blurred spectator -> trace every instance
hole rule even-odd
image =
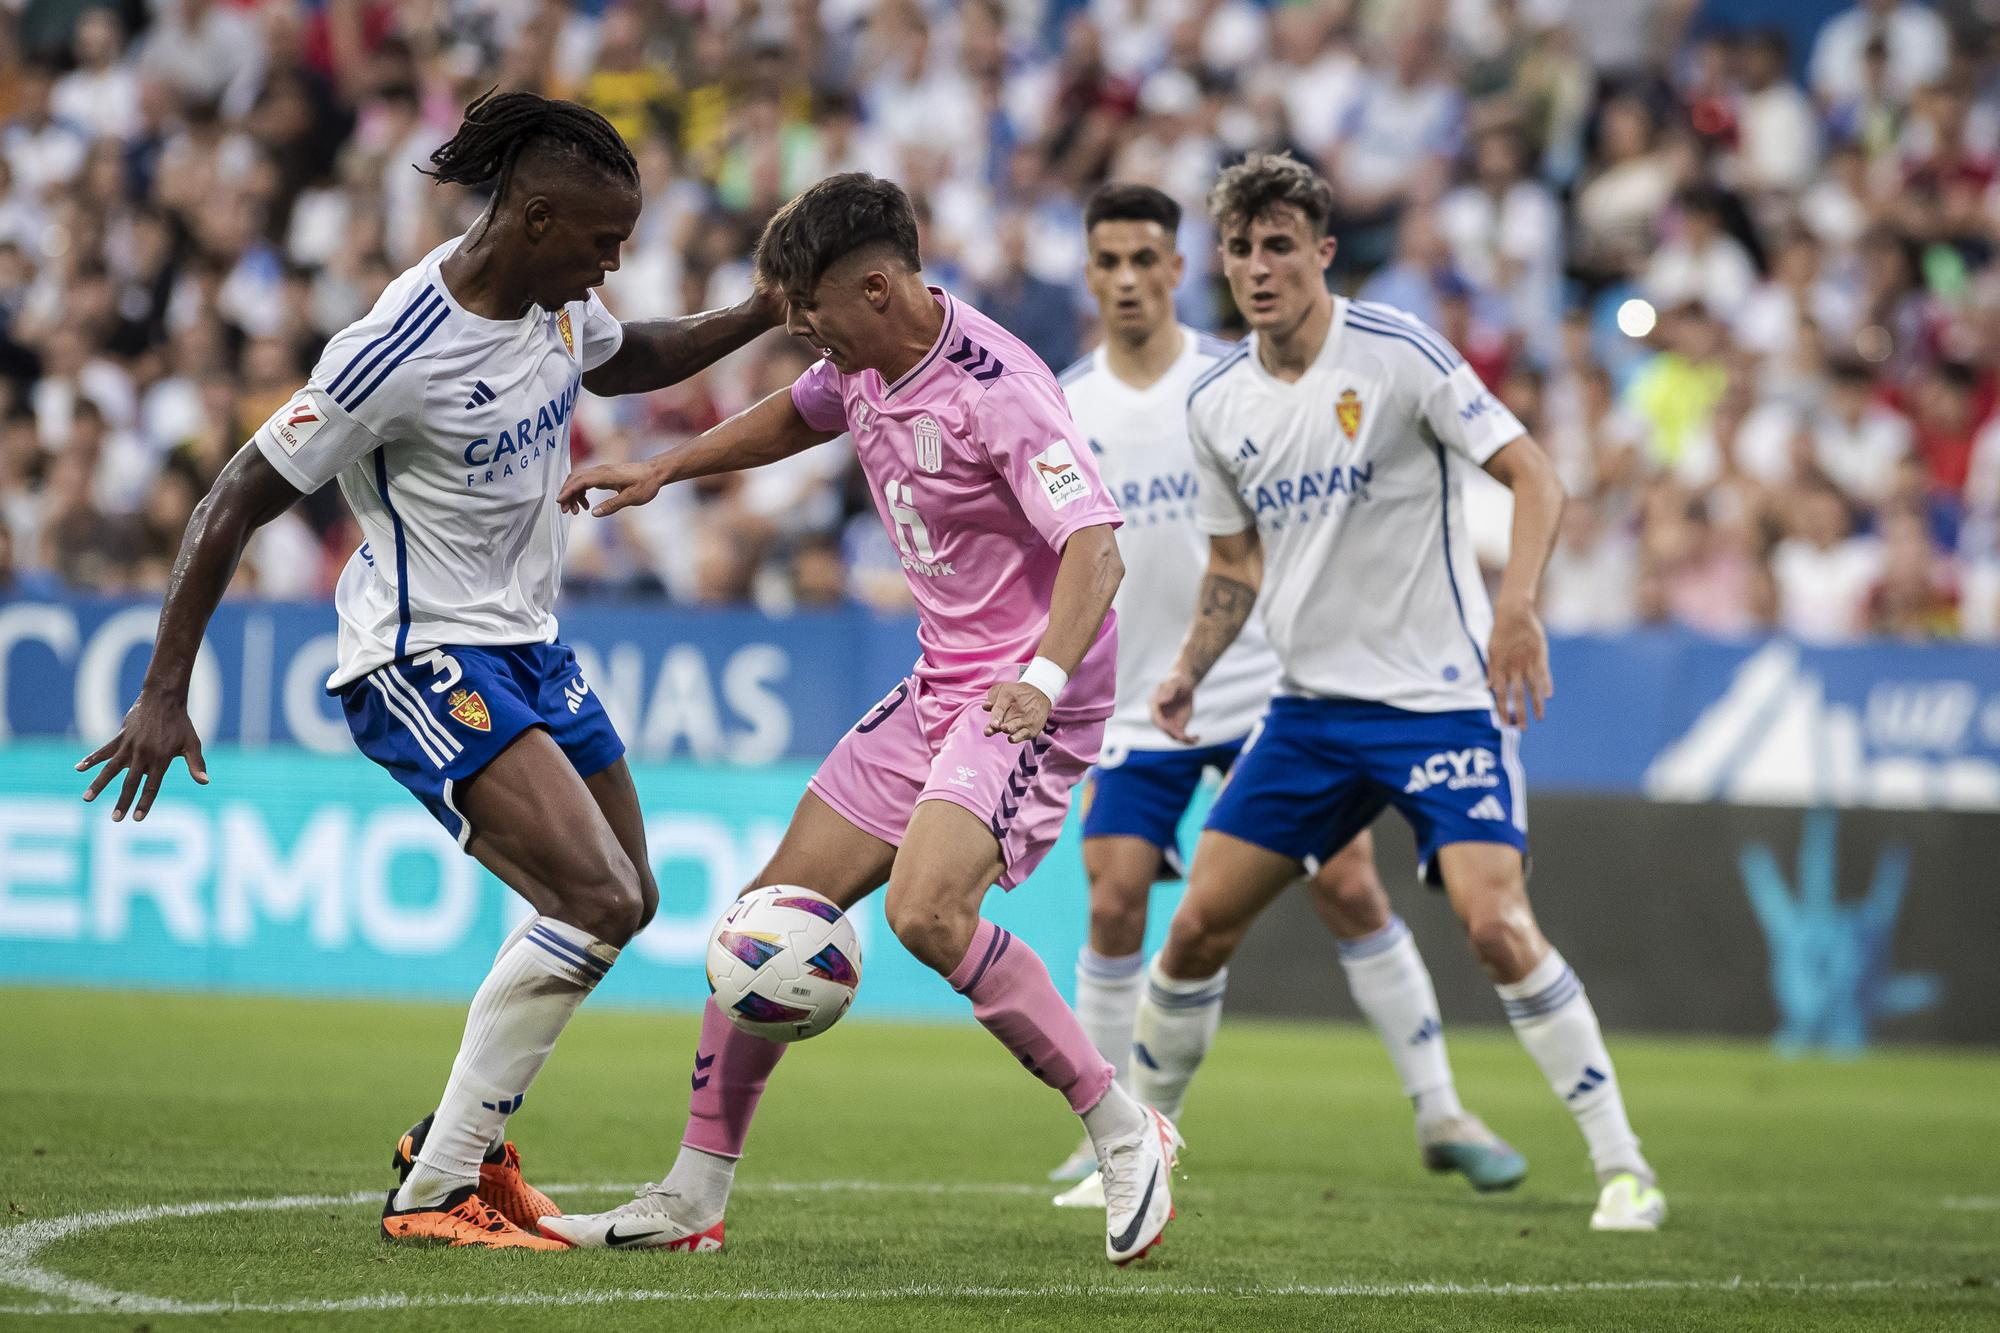
[[[1107,176],[1159,184],[1184,205],[1182,318],[1211,329],[1229,308],[1203,200],[1221,163],[1259,147],[1300,153],[1337,184],[1337,286],[1409,309],[1445,335],[1548,447],[1573,497],[1547,580],[1549,625],[1578,633],[1649,622],[1712,634],[2000,636],[2000,56],[1972,7],[1870,0],[1817,26],[1788,14],[1786,31],[1811,54],[1807,94],[1778,35],[1728,27],[1739,15],[1678,0],[1460,0],[1412,9],[1335,0],[1070,0],[1046,7],[985,0],[700,5],[643,0],[345,0],[302,6],[222,0],[0,5],[0,370],[0,585],[143,592],[161,586],[193,505],[261,418],[292,392],[330,335],[368,309],[395,274],[476,221],[487,201],[416,172],[476,94],[499,84],[577,97],[611,117],[638,157],[646,206],[604,296],[624,319],[666,318],[736,300],[749,286],[748,251],[770,211],[825,173],[866,169],[911,190],[929,278],[982,304],[1059,369],[1081,350],[1082,199]],[[697,602],[908,607],[901,565],[842,442],[769,469],[674,489],[644,510],[571,528],[570,590]],[[630,458],[668,448],[790,381],[809,353],[774,336],[678,386],[639,398],[578,403],[575,455]],[[330,487],[254,543],[232,595],[322,596],[359,534]],[[1476,476],[1464,499],[1481,561],[1505,558],[1511,497]]]
[[[1027,270],[1028,226],[1024,216],[1012,212],[1001,219],[998,230],[1000,267],[998,273],[981,287],[973,302],[984,312],[1022,340],[1051,368],[1059,372],[1077,358],[1078,316],[1069,289],[1039,279]]]
[[[1335,225],[1343,236],[1344,264],[1371,266],[1386,257],[1395,218],[1410,200],[1437,195],[1460,140],[1461,95],[1444,73],[1440,37],[1436,31],[1412,20],[1395,39],[1393,65],[1367,71],[1349,104],[1326,160],[1340,214]]]
[[[1642,285],[1648,298],[1660,309],[1698,303],[1714,316],[1733,309],[1757,283],[1756,269],[1744,247],[1724,229],[1724,200],[1718,191],[1706,187],[1686,190],[1677,198],[1677,227],[1666,243],[1658,248],[1645,268]]]
[[[121,61],[125,40],[123,25],[114,9],[94,6],[79,15],[74,37],[75,68],[55,83],[50,100],[54,114],[94,139],[126,140],[134,135],[140,127],[139,81],[136,70]]]
[[[1789,53],[1784,35],[1773,30],[1755,35],[1744,44],[1744,86],[1739,113],[1734,185],[1749,192],[1795,194],[1809,184],[1819,163],[1820,126],[1809,98],[1788,76]]]
[[[1879,579],[1868,595],[1866,606],[1868,629],[1875,634],[1918,640],[1953,636],[1958,632],[1956,594],[1923,514],[1909,506],[1895,506],[1885,511],[1880,524],[1881,566]]]
[[[1887,68],[1886,92],[1905,101],[1914,91],[1942,74],[1948,57],[1949,34],[1945,24],[1931,7],[1908,0],[1866,0],[1834,17],[1820,29],[1811,57],[1811,85],[1824,103],[1834,104],[1861,93],[1865,86],[1865,59],[1870,46],[1878,44]]]
[[[1578,263],[1596,277],[1612,277],[1631,273],[1652,247],[1658,219],[1671,198],[1677,182],[1676,164],[1658,142],[1658,128],[1652,112],[1641,99],[1630,95],[1613,98],[1602,107],[1596,155],[1576,198]]]
[[[1852,637],[1861,631],[1870,596],[1885,567],[1882,546],[1877,539],[1854,534],[1852,513],[1838,489],[1823,480],[1804,484],[1790,508],[1787,535],[1773,551],[1772,565],[1777,587],[1780,626],[1787,632],[1809,642],[1832,642]]]
[[[1473,145],[1472,179],[1445,197],[1439,210],[1439,225],[1460,271],[1473,282],[1503,295],[1513,327],[1544,362],[1554,357],[1560,309],[1564,241],[1561,211],[1552,191],[1529,175],[1528,146],[1518,131],[1504,125],[1479,134]]]

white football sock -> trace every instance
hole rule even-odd
[[[1130,1066],[1132,1042],[1140,995],[1145,979],[1143,954],[1136,953],[1123,957],[1104,957],[1085,945],[1078,957],[1075,1013],[1081,1025],[1102,1056],[1112,1064],[1117,1085],[1131,1089]]]
[[[568,924],[546,916],[534,918],[512,935],[472,1001],[462,1044],[425,1143],[397,1196],[398,1208],[435,1205],[456,1189],[477,1182],[482,1157],[499,1137],[571,1016],[618,957],[619,950]]]
[[[1143,1108],[1128,1091],[1114,1081],[1103,1097],[1081,1116],[1092,1144],[1100,1150],[1100,1161],[1105,1144],[1133,1137],[1145,1129],[1148,1119]]]
[[[1210,978],[1183,981],[1166,977],[1156,956],[1148,971],[1134,1029],[1133,1090],[1140,1100],[1171,1119],[1178,1119],[1188,1085],[1204,1059],[1218,1029],[1228,973],[1226,966]]]
[[[1386,926],[1358,939],[1337,941],[1338,953],[1354,999],[1376,1031],[1398,1073],[1404,1093],[1415,1102],[1419,1124],[1462,1113],[1453,1082],[1432,979],[1408,929],[1400,917],[1392,916]]]
[[[1601,1178],[1627,1169],[1650,1181],[1653,1176],[1627,1119],[1614,1070],[1593,1009],[1577,976],[1553,946],[1541,963],[1519,982],[1495,985],[1519,1039],[1543,1071],[1556,1095],[1570,1108],[1585,1138],[1594,1168]]]
[[[703,1230],[722,1219],[733,1183],[737,1160],[683,1144],[663,1184],[688,1202],[692,1216],[680,1220]]]

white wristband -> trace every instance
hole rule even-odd
[[[1068,673],[1046,657],[1038,656],[1022,670],[1020,680],[1044,693],[1052,705],[1056,702],[1069,680]]]

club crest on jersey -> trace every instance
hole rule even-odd
[[[450,715],[460,723],[481,732],[489,732],[491,727],[491,715],[485,702],[478,691],[456,690],[448,698]]]
[[[1345,435],[1351,440],[1357,437],[1363,418],[1363,405],[1356,391],[1351,387],[1342,391],[1337,400],[1335,410],[1338,422]]]
[[[918,419],[914,428],[916,463],[921,472],[936,473],[941,470],[941,433],[938,425],[932,417],[926,416]]]
[[[288,455],[295,455],[326,423],[327,418],[325,410],[318,402],[314,391],[309,388],[300,391],[269,419],[268,428]]]
[[[560,335],[568,353],[574,358],[575,348],[571,316],[568,310],[564,309],[558,313],[556,320],[556,330]]]
[[[1067,441],[1056,440],[1044,451],[1030,459],[1031,469],[1036,479],[1044,488],[1052,508],[1060,509],[1089,493],[1090,485],[1077,464]]]

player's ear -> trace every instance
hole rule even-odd
[[[879,313],[887,309],[890,297],[891,285],[888,275],[880,270],[871,270],[863,276],[861,287],[863,297],[873,309]]]
[[[1318,245],[1320,264],[1322,271],[1326,270],[1331,264],[1337,250],[1337,239],[1330,234],[1321,239]]]
[[[540,241],[553,226],[554,218],[553,208],[546,196],[537,194],[529,197],[522,206],[522,222],[525,235],[531,241]]]

